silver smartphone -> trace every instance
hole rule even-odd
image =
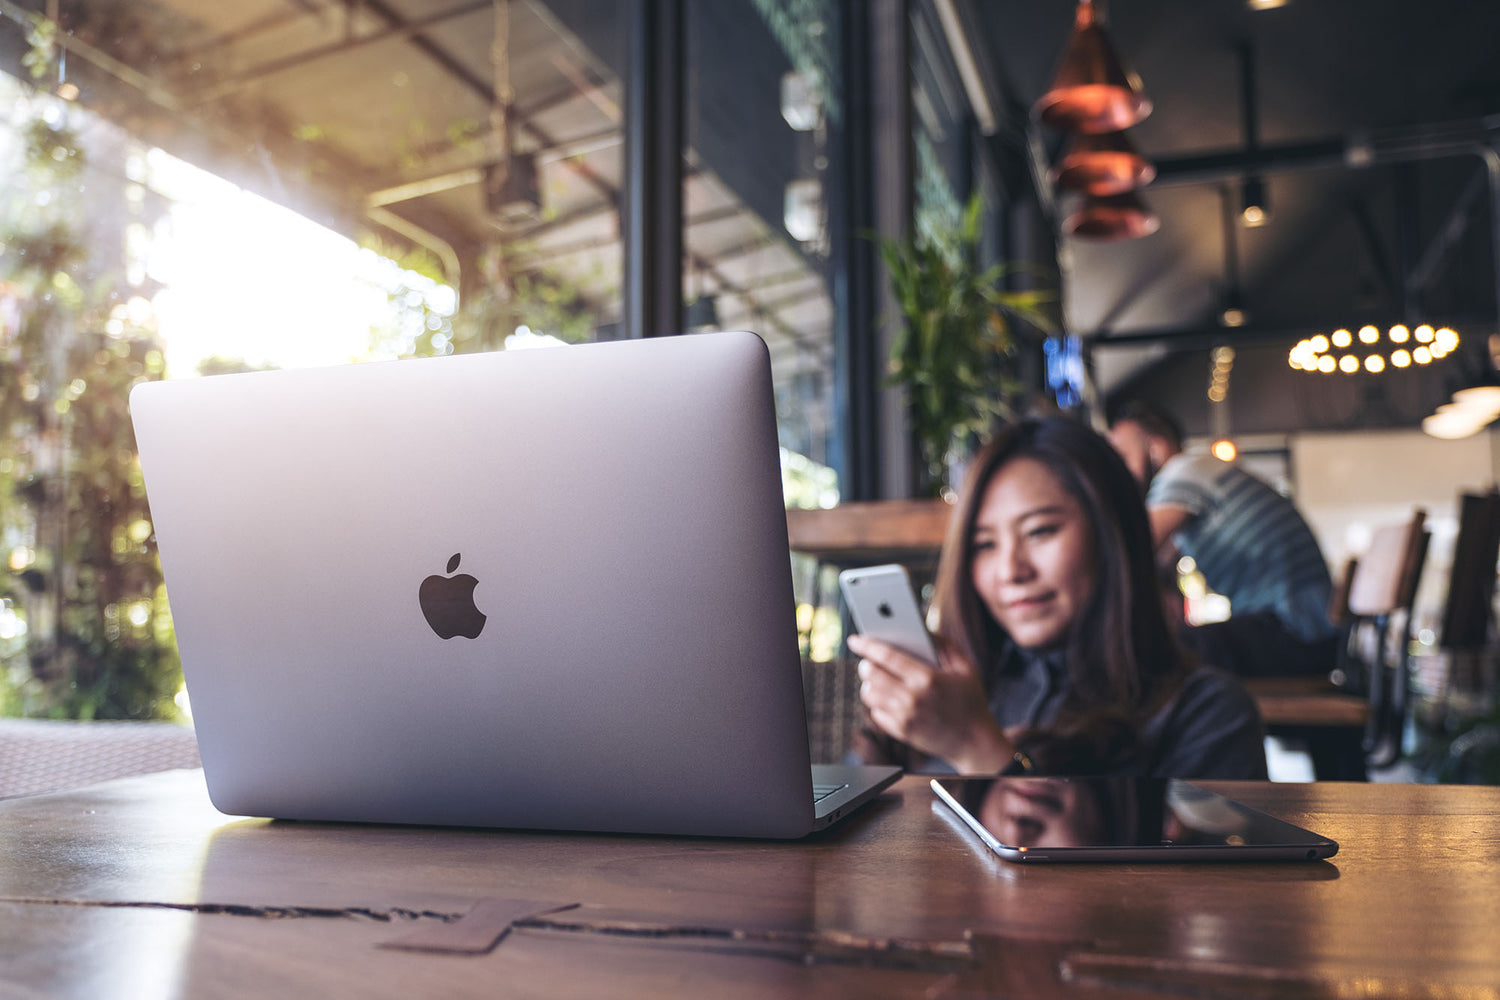
[[[857,631],[867,636],[885,641],[930,665],[937,665],[938,657],[930,635],[927,630],[907,572],[902,565],[888,564],[847,570],[839,574],[840,589]]]
[[[938,778],[930,783],[936,795],[996,854],[1008,861],[1024,863],[1050,862],[1295,860],[1306,861],[1330,858],[1338,851],[1338,843],[1183,780],[1123,777],[1091,778],[1004,777],[996,778]]]

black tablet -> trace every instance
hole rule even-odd
[[[1312,860],[1331,858],[1339,849],[1336,842],[1189,783],[1177,779],[1000,777],[996,778],[939,778],[930,782],[937,795],[999,856],[1013,862],[1144,861]]]

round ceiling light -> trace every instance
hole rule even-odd
[[[1390,368],[1405,369],[1415,365],[1422,366],[1444,358],[1458,349],[1461,341],[1460,335],[1450,327],[1436,328],[1429,324],[1422,324],[1413,329],[1401,324],[1392,325],[1384,334],[1375,326],[1367,324],[1358,328],[1357,334],[1343,327],[1327,335],[1320,333],[1298,342],[1288,353],[1288,366],[1301,371],[1324,373],[1339,372],[1350,374],[1362,371],[1377,375]]]

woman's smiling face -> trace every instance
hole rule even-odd
[[[1093,592],[1096,576],[1093,533],[1081,502],[1066,490],[1052,470],[1035,458],[1019,457],[1007,462],[991,478],[977,510],[971,539],[971,579],[988,611],[1017,644],[1025,648],[1047,648],[1059,644]]]

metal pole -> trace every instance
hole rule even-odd
[[[631,0],[624,129],[626,182],[622,210],[624,233],[624,268],[623,307],[625,336],[635,338],[679,333],[682,328],[682,275],[683,241],[682,181],[684,67],[683,0]]]
[[[872,161],[873,131],[869,102],[862,98],[844,101],[845,113],[839,132],[830,176],[840,190],[831,193],[833,248],[832,276],[835,305],[833,376],[835,459],[842,501],[875,500],[879,495],[879,431],[877,397],[880,369],[875,333],[878,271],[874,245],[866,235],[875,228]],[[843,0],[839,8],[843,40],[843,86],[845,95],[866,95],[872,86],[870,12],[864,0]]]

